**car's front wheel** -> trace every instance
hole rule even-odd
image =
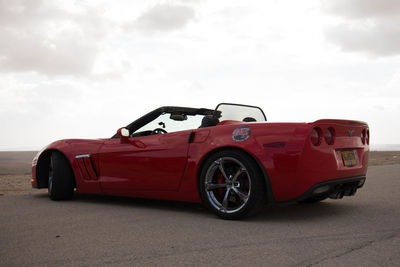
[[[60,153],[54,150],[51,155],[48,176],[48,193],[49,197],[53,200],[60,200],[71,199],[73,195],[74,189],[74,176],[68,160]]]
[[[264,205],[266,200],[266,196],[263,176],[257,165],[252,158],[243,152],[235,150],[224,150],[212,155],[207,159],[201,172],[199,188],[201,197],[203,202],[206,206],[220,217],[226,219],[239,219],[243,217],[253,215],[261,210]]]

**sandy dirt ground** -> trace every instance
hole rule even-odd
[[[6,152],[0,151],[0,195],[11,194],[29,194],[36,193],[41,190],[36,190],[32,189],[31,184],[31,163],[33,158],[37,152],[36,151],[14,152]]]
[[[44,191],[31,188],[31,163],[33,158],[37,152],[36,151],[14,152],[0,152],[0,195],[19,194],[33,194]],[[400,151],[371,151],[369,157],[369,166],[391,165],[396,164],[400,164]]]

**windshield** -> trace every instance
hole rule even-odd
[[[235,120],[249,122],[265,122],[266,118],[264,112],[259,107],[243,105],[235,104],[222,103],[217,106],[216,111],[218,112],[219,110],[220,114],[219,121],[228,120]]]
[[[201,124],[202,119],[205,115],[188,115],[185,120],[181,121],[172,120],[169,113],[167,113],[160,115],[160,116],[149,123],[145,125],[138,129],[135,133],[147,131],[152,131],[157,128],[161,128],[165,130],[167,132],[173,132],[186,130],[198,128]]]

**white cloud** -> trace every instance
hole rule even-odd
[[[400,125],[392,123],[400,116],[399,74],[400,64],[394,47],[390,48],[396,23],[390,22],[378,24],[385,20],[394,20],[395,14],[388,9],[370,8],[360,12],[354,4],[347,10],[344,0],[330,1],[336,8],[320,7],[320,0],[298,1],[227,0],[215,1],[156,0],[140,1],[119,0],[110,4],[106,0],[66,1],[17,0],[9,2],[0,0],[0,119],[2,127],[0,134],[0,149],[12,149],[18,147],[40,147],[52,141],[63,138],[93,138],[110,136],[120,127],[159,106],[170,105],[214,108],[218,102],[231,102],[253,104],[263,107],[269,121],[311,121],[323,118],[355,119],[368,121],[376,143],[399,143],[399,136],[384,134],[400,132]],[[345,49],[365,53],[389,51],[384,58],[366,57],[359,53],[343,53],[324,38],[325,29],[329,38]],[[343,44],[343,39],[351,40],[365,30],[365,35],[378,36],[385,27],[381,43],[361,38],[366,43]],[[344,37],[340,36],[350,28],[357,31]],[[334,27],[346,27],[335,32]]]
[[[326,0],[323,3],[323,8],[325,12],[342,18],[341,22],[337,22],[326,29],[326,34],[327,40],[340,46],[345,51],[356,52],[360,52],[376,56],[388,56],[400,54],[400,28],[397,26],[400,25],[400,2],[396,0]]]
[[[127,26],[127,28],[136,29],[146,33],[162,32],[176,30],[184,27],[194,18],[195,14],[193,7],[182,5],[158,4],[143,12],[134,22]]]
[[[327,39],[332,42],[339,45],[343,50],[353,52],[362,52],[377,56],[381,56],[400,55],[400,28],[396,25],[400,25],[400,19],[398,23],[388,23],[379,21],[369,24],[353,25],[343,24],[326,29]]]
[[[323,0],[323,7],[325,11],[349,18],[353,19],[374,18],[379,17],[383,18],[392,17],[397,17],[400,12],[400,5],[398,0]]]
[[[77,5],[69,8],[62,6],[63,2],[55,1],[23,0],[10,1],[0,0],[0,71],[7,72],[25,72],[29,71],[49,75],[61,74],[86,75],[90,73],[99,50],[99,44],[105,36],[108,25],[95,9]]]

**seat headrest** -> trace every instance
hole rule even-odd
[[[243,122],[256,122],[256,119],[252,117],[245,117],[243,120]]]
[[[219,123],[219,119],[212,115],[208,115],[204,116],[202,120],[201,125],[199,128],[210,127],[215,126]]]

